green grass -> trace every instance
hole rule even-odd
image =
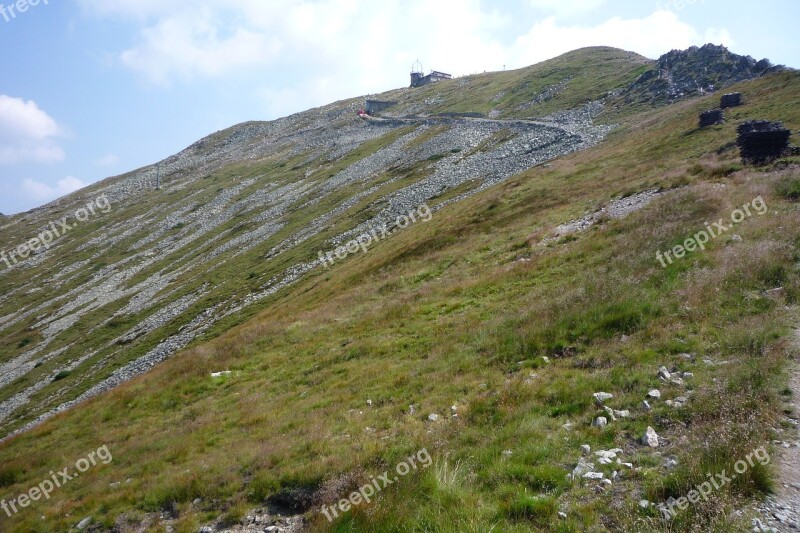
[[[177,531],[194,531],[221,516],[230,524],[255,507],[295,491],[312,491],[334,502],[424,447],[434,456],[434,466],[409,475],[331,524],[313,507],[305,513],[309,529],[317,531],[432,531],[731,530],[744,524],[725,509],[738,508],[769,491],[775,481],[770,468],[752,468],[746,478],[667,525],[637,507],[638,499],[678,497],[713,471],[728,467],[765,442],[780,418],[781,372],[792,350],[784,338],[796,320],[793,309],[800,295],[800,228],[793,196],[781,191],[800,177],[797,161],[764,169],[741,168],[735,151],[721,150],[735,138],[735,126],[695,131],[696,116],[715,96],[631,117],[603,144],[532,170],[437,213],[431,222],[417,225],[375,245],[370,252],[315,273],[278,296],[257,317],[244,314],[208,333],[218,337],[191,347],[148,374],[0,446],[0,488],[10,498],[105,443],[114,456],[114,463],[92,471],[11,520],[0,514],[0,530],[65,531],[90,514],[100,526],[110,530],[123,514],[137,522],[152,512],[151,531],[161,530],[156,513],[170,512]],[[798,76],[784,74],[738,85],[749,101],[733,117],[779,119],[795,130],[800,122]],[[654,255],[759,195],[769,204],[769,215],[749,219],[735,228],[741,243],[722,238],[664,270]],[[560,223],[576,218],[615,197],[656,187],[672,191],[645,209],[550,246],[538,245]],[[566,482],[585,442],[595,449],[623,448],[623,459],[638,466],[601,495],[590,482]],[[249,274],[270,275],[256,250],[237,265],[221,265],[212,275],[231,284],[196,308],[250,287]],[[589,424],[600,413],[590,395],[601,390],[613,393],[612,408],[632,410],[633,416],[598,430]],[[662,458],[635,443],[647,426],[654,426],[667,443],[661,454],[678,457],[680,467],[671,473],[661,469]],[[658,386],[666,399],[693,391],[693,400],[681,411],[656,402],[650,414],[638,408],[647,391]],[[655,373],[662,364],[695,373],[685,389],[660,383]],[[291,253],[280,266],[313,254],[326,235]],[[779,304],[760,295],[774,286],[783,286],[787,300]],[[240,168],[211,185],[230,187]],[[282,236],[301,226],[314,213],[303,213]],[[231,369],[232,376],[212,381],[209,373]],[[0,355],[13,356],[21,335]],[[731,361],[726,365],[704,365],[703,358]],[[366,150],[351,155],[350,164],[369,154]],[[686,351],[698,356],[691,362],[679,356]],[[187,292],[207,278],[187,282]],[[437,423],[427,421],[430,412],[442,416]],[[494,98],[497,86],[483,89]]]

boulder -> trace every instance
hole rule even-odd
[[[593,394],[595,401],[598,405],[603,405],[606,401],[611,399],[614,397],[612,394],[605,392],[598,392]]]
[[[652,448],[657,448],[659,445],[659,438],[656,432],[653,428],[648,426],[645,434],[641,440],[642,444],[648,446]]]
[[[571,478],[574,480],[583,477],[587,473],[593,471],[595,467],[593,463],[588,462],[587,460],[582,457],[579,459],[578,463],[571,473]]]

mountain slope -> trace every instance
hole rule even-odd
[[[413,474],[384,492],[375,505],[355,509],[335,525],[343,530],[527,530],[548,527],[562,508],[568,515],[563,528],[658,527],[658,512],[637,512],[637,495],[664,499],[703,479],[710,460],[734,460],[762,442],[777,416],[775,374],[786,354],[777,342],[788,318],[783,307],[759,294],[782,284],[789,304],[799,290],[794,260],[796,208],[774,192],[773,184],[798,177],[796,166],[778,166],[768,174],[741,168],[731,144],[734,125],[695,131],[696,113],[712,105],[715,96],[632,117],[598,146],[527,171],[556,153],[540,149],[514,157],[514,147],[553,135],[564,153],[591,145],[608,131],[578,120],[568,125],[451,119],[419,125],[398,120],[370,122],[366,134],[344,103],[272,124],[250,124],[209,138],[165,164],[164,191],[136,191],[150,170],[100,185],[123,215],[109,229],[99,220],[75,228],[53,264],[74,269],[82,260],[78,243],[95,238],[107,248],[98,276],[131,287],[146,279],[150,285],[109,307],[166,306],[168,319],[140,336],[162,337],[215,306],[222,316],[250,295],[268,291],[263,282],[331,247],[325,241],[357,235],[354,226],[381,214],[389,219],[441,194],[458,195],[472,176],[484,178],[473,189],[507,180],[458,204],[441,195],[434,216],[327,270],[317,268],[289,290],[271,296],[273,302],[255,321],[177,356],[149,374],[0,447],[2,492],[15,493],[105,443],[116,458],[31,511],[0,523],[33,530],[62,529],[92,515],[100,527],[171,520],[179,530],[193,531],[221,515],[230,522],[271,496],[286,511],[303,512],[309,529],[330,527],[309,501],[328,504],[424,447],[437,466]],[[742,243],[723,238],[688,260],[662,270],[654,255],[760,194],[775,213],[741,224]],[[749,104],[729,114],[732,123],[751,118],[780,119],[797,128],[798,75],[787,73],[740,85]],[[109,343],[124,348],[125,359],[146,351],[119,336],[144,325],[136,316],[117,326],[106,306],[88,310],[72,328],[57,333],[46,350],[71,343]],[[618,447],[642,471],[623,471],[622,480],[600,497],[592,483],[567,484],[564,477],[576,464],[583,442],[595,449]],[[615,197],[655,189],[670,191],[640,212],[542,246],[557,225],[598,209]],[[688,386],[697,397],[681,410],[658,404],[651,414],[638,409],[647,389],[660,386],[671,400],[684,389],[659,384],[656,374],[661,364],[696,374]],[[756,468],[743,486],[679,517],[679,524],[706,524],[721,520],[714,511],[768,487],[768,477]],[[595,430],[592,392],[614,392],[614,409],[630,409],[635,416]],[[306,144],[292,157],[304,128],[324,154],[341,150],[344,157],[321,164],[321,178],[306,174]],[[87,388],[94,377],[81,371],[48,384],[40,393],[58,402]],[[465,166],[481,150],[488,155],[460,181],[446,183],[445,191],[428,187],[452,176],[453,161]],[[652,453],[634,444],[649,424],[664,438],[665,449]],[[2,283],[50,279],[45,256],[40,271],[11,271]],[[268,226],[270,210],[292,213],[265,242],[252,234]],[[254,313],[252,309],[227,316],[205,330],[209,336]],[[318,220],[360,193],[347,218]],[[114,259],[125,265],[142,260],[143,269],[115,279]],[[7,361],[40,340],[14,337]],[[203,247],[184,249],[187,225],[202,235]],[[400,164],[400,171],[359,184],[375,170]],[[84,199],[46,209],[46,217],[70,211]],[[680,468],[672,475],[661,467],[663,458],[677,455]],[[54,373],[59,354],[30,372]],[[303,185],[328,196],[289,196]],[[236,163],[272,149],[269,162]],[[42,215],[14,218],[9,233]],[[3,303],[11,308],[25,291],[5,293]],[[81,291],[76,289],[66,301],[89,306]],[[260,207],[253,218],[236,217],[254,203]],[[166,200],[178,214],[159,220]],[[212,177],[185,180],[192,167]],[[98,294],[114,294],[114,285],[99,285]],[[187,318],[168,322],[184,305]],[[209,374],[225,370],[234,373],[214,380]],[[183,330],[204,332],[202,321]],[[10,385],[21,391],[33,381]]]
[[[319,256],[351,238],[387,224],[429,201],[432,210],[491,186],[533,166],[599,142],[611,128],[594,125],[591,114],[536,121],[442,117],[362,120],[355,115],[362,100],[349,100],[269,123],[247,123],[213,135],[160,164],[98,184],[49,206],[5,221],[0,227],[0,240],[11,250],[40,234],[54,221],[74,221],[77,210],[102,198],[112,206],[96,213],[26,261],[13,257],[0,270],[0,332],[6,341],[0,351],[0,425],[7,433],[108,389],[148,369],[200,336],[213,336],[257,312],[278,291],[320,265]],[[404,90],[406,105],[427,110],[430,91],[442,91],[438,101],[459,100],[458,94],[446,96],[450,88],[477,81],[468,78],[418,90]],[[614,71],[615,81],[633,79],[638,59],[626,70],[618,68],[629,54],[601,48],[598,74]],[[582,69],[596,52],[591,50],[552,61],[559,68]],[[515,74],[533,80],[546,65]]]

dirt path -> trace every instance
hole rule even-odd
[[[800,364],[796,359],[791,366],[792,375],[790,379],[790,388],[793,394],[789,397],[784,406],[784,410],[790,413],[786,418],[792,426],[781,434],[781,441],[774,441],[778,453],[773,454],[772,461],[778,472],[778,477],[775,489],[776,493],[768,499],[760,509],[764,518],[762,523],[754,523],[754,530],[787,532],[800,530],[800,437],[798,433],[798,421],[800,421]],[[800,329],[794,331],[794,342],[796,349],[800,351]]]

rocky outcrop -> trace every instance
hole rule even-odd
[[[656,104],[670,103],[683,98],[714,92],[734,83],[756,78],[786,69],[782,66],[775,66],[767,59],[757,60],[749,56],[743,56],[730,52],[726,47],[709,44],[700,47],[692,47],[686,50],[674,50],[660,57],[655,66],[644,73],[625,93],[625,100],[629,102],[648,102]]]

